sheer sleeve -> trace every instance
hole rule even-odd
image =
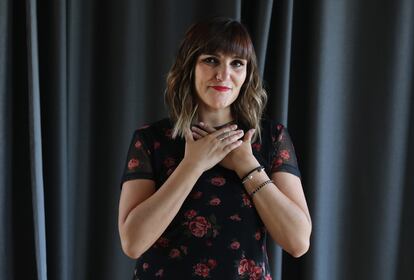
[[[129,180],[138,179],[154,179],[154,175],[151,158],[151,152],[148,148],[149,144],[142,129],[137,129],[134,133],[129,147],[126,161],[122,177],[121,183],[121,187],[124,182]]]
[[[297,176],[301,179],[301,174],[299,169],[296,155],[294,147],[287,129],[286,127],[279,123],[275,123],[277,124],[272,125],[272,134],[273,152],[271,166],[271,173],[279,171],[284,171],[292,174]]]

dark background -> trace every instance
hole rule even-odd
[[[166,75],[185,31],[192,22],[214,15],[230,16],[241,20],[249,29],[257,52],[259,64],[269,95],[268,114],[287,126],[294,142],[313,221],[311,248],[305,256],[295,259],[269,244],[275,279],[354,280],[414,279],[414,206],[414,96],[413,91],[414,39],[414,0],[375,1],[371,0],[259,1],[211,1],[55,0],[0,0],[0,279],[131,279],[134,262],[122,254],[117,227],[119,184],[129,143],[135,128],[168,115],[162,100]]]

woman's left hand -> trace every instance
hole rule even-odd
[[[252,151],[251,144],[251,140],[254,133],[256,129],[250,129],[244,135],[242,140],[243,142],[240,146],[230,152],[219,164],[224,167],[231,170],[236,171],[237,167],[241,163],[245,162],[252,157],[254,158]],[[216,129],[204,123],[200,123],[201,129],[195,126],[192,127],[192,131],[194,139],[197,140],[217,130]]]

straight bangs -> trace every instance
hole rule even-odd
[[[200,34],[204,40],[199,40],[202,42],[198,51],[198,55],[203,54],[216,54],[221,53],[225,55],[235,56],[242,59],[245,59],[250,62],[252,57],[253,50],[253,46],[249,35],[246,29],[240,24],[236,22],[228,22],[223,29],[223,25],[217,26],[209,27],[209,34]]]

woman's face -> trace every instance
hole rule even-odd
[[[228,55],[219,54],[202,54],[198,57],[195,68],[195,86],[200,106],[210,110],[217,110],[227,108],[237,99],[241,88],[246,78],[247,66],[247,60]]]

